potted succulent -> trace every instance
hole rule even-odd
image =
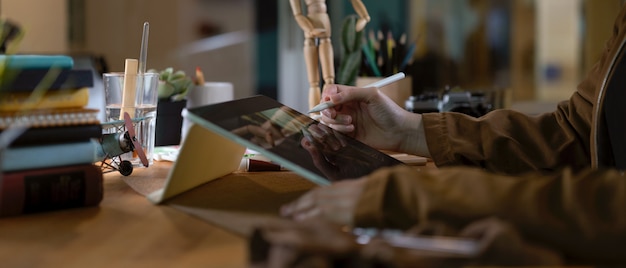
[[[181,70],[174,71],[174,69],[170,67],[160,71],[152,70],[149,71],[159,73],[158,98],[155,139],[155,146],[178,145],[181,139],[181,131],[183,119],[181,115],[182,110],[186,107],[187,99],[186,100],[187,93],[193,88],[193,79]]]
[[[349,15],[343,20],[340,37],[341,49],[341,59],[339,68],[336,77],[337,84],[350,85],[355,86],[357,76],[359,73],[362,61],[362,45],[363,31],[356,31],[356,24],[359,16],[353,15]]]

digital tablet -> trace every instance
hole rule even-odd
[[[163,187],[148,194],[148,199],[157,204],[202,184],[227,175],[238,169],[246,149],[253,150],[281,166],[294,172],[318,185],[327,185],[339,180],[358,178],[369,174],[379,168],[405,164],[395,158],[362,143],[266,96],[256,96],[183,110],[183,116],[193,123],[181,144],[177,158],[169,172]]]
[[[329,127],[271,98],[264,96],[255,96],[246,98],[188,109],[184,116],[192,122],[244,147],[255,151],[288,169],[319,185],[327,185],[334,181],[357,178],[367,175],[379,168],[403,164],[402,162],[386,154]]]

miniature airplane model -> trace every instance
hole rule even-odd
[[[102,158],[100,166],[104,170],[114,171],[115,170],[119,171],[122,175],[127,176],[131,174],[133,170],[133,166],[131,162],[127,160],[123,160],[121,156],[122,154],[134,151],[138,156],[144,166],[148,167],[149,163],[145,153],[135,133],[133,122],[137,122],[143,120],[142,118],[131,119],[128,113],[124,113],[124,120],[114,121],[101,124],[103,128],[116,128],[115,133],[107,133],[103,135],[100,141],[101,145],[101,150],[98,155]]]

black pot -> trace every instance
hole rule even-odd
[[[181,113],[186,106],[186,100],[175,101],[163,100],[158,100],[155,133],[155,146],[179,145],[181,140],[181,131],[183,120]]]

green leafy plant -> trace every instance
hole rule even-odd
[[[179,70],[175,71],[171,66],[161,71],[149,70],[149,72],[155,72],[159,73],[158,96],[159,100],[164,100],[177,101],[185,99],[189,91],[193,86],[193,81],[191,77],[187,76],[183,70]]]
[[[343,20],[340,38],[341,48],[341,59],[339,68],[336,77],[336,81],[338,84],[351,85],[355,85],[357,76],[361,66],[362,57],[361,49],[362,45],[363,31],[356,32],[356,23],[359,17],[355,15],[349,15]]]

